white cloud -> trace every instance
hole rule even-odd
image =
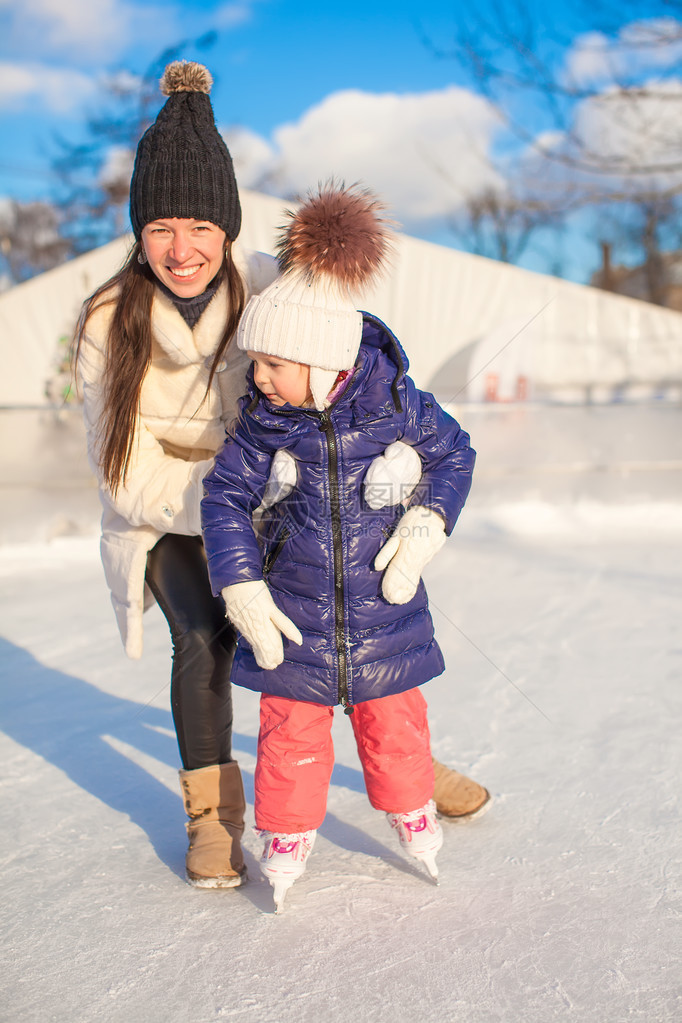
[[[669,187],[674,183],[680,183],[681,171],[669,169],[674,165],[682,170],[682,124],[680,120],[682,105],[682,80],[643,82],[633,95],[624,90],[608,90],[599,96],[580,105],[576,112],[574,131],[581,144],[597,157],[628,170],[651,168],[638,176],[639,186],[645,182],[655,187]]]
[[[9,46],[13,54],[22,54],[35,60],[68,56],[78,61],[79,66],[90,66],[122,57],[131,44],[143,42],[159,52],[189,32],[197,36],[210,29],[229,30],[250,22],[254,6],[263,0],[229,0],[213,11],[203,10],[200,5],[189,6],[173,2],[164,4],[134,0],[22,0],[18,3],[7,0],[0,0],[0,10],[6,10],[7,29],[4,43]]]
[[[611,43],[608,37],[598,31],[581,35],[567,56],[564,80],[573,84],[584,86],[588,84],[605,80],[611,80],[614,76],[613,56],[611,54]]]
[[[254,6],[254,0],[242,0],[242,2],[228,2],[220,6],[211,16],[211,25],[217,29],[231,29],[247,23],[251,20]]]
[[[220,129],[233,160],[237,180],[243,187],[259,189],[266,183],[274,167],[275,155],[273,148],[264,138],[247,128],[241,127],[234,127],[228,131]]]
[[[10,32],[15,45],[21,46],[21,51],[37,55],[73,54],[83,47],[82,57],[87,60],[118,52],[129,38],[133,5],[119,0],[25,0],[10,7],[12,16]]]
[[[675,68],[682,58],[682,23],[672,18],[635,21],[622,27],[617,36],[611,37],[597,30],[579,36],[567,56],[563,78],[566,83],[587,88],[619,81],[635,82],[637,78],[654,72],[663,73]]]
[[[350,182],[359,181],[377,191],[391,206],[395,216],[408,228],[440,220],[460,208],[465,197],[485,187],[500,187],[501,181],[489,164],[489,151],[499,123],[487,102],[460,88],[452,87],[440,91],[403,95],[344,91],[333,94],[306,112],[296,123],[279,126],[270,142],[251,135],[245,137],[233,132],[228,136],[241,164],[240,180],[244,186],[256,187],[267,173],[271,190],[281,194],[301,193],[332,176]]]
[[[108,187],[123,184],[127,186],[131,178],[134,164],[135,152],[125,146],[113,146],[107,151],[104,163],[100,169],[99,180],[102,185]]]
[[[102,62],[109,64],[122,56],[131,43],[140,42],[152,44],[159,50],[179,35],[178,16],[180,9],[177,5],[160,6],[128,0],[23,0],[19,3],[0,0],[0,6],[7,9],[7,34],[3,41],[13,54],[22,54],[31,60],[71,58],[81,66],[101,66]]]
[[[104,88],[120,96],[139,95],[143,85],[143,77],[126,69],[120,69],[112,72],[105,71],[101,77],[101,81]]]
[[[0,107],[20,109],[37,100],[45,107],[54,113],[63,114],[78,108],[95,90],[95,81],[83,73],[71,69],[50,67],[34,63],[21,65],[9,62],[0,62]]]
[[[591,194],[605,196],[611,193],[641,195],[643,190],[661,192],[682,187],[682,81],[678,80],[644,82],[633,91],[612,87],[576,105],[570,133],[546,133],[535,140],[535,145],[524,152],[520,166],[527,177],[539,183],[538,194],[547,197]]]

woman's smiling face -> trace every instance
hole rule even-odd
[[[178,297],[192,298],[201,295],[220,269],[225,255],[226,233],[211,222],[184,218],[164,218],[149,223],[143,228],[141,240],[150,268],[158,279]]]

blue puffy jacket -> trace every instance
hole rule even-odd
[[[407,359],[395,337],[379,319],[365,314],[361,347],[352,380],[334,404],[325,411],[273,405],[254,388],[252,370],[248,376],[250,394],[242,399],[239,416],[203,485],[202,524],[213,592],[218,595],[225,585],[264,578],[278,607],[299,627],[304,641],[300,647],[283,638],[285,660],[273,671],[259,668],[246,641],[240,637],[231,677],[234,683],[254,690],[295,699],[348,705],[404,691],[424,683],[444,670],[442,655],[436,642],[423,582],[412,600],[405,605],[390,605],[381,594],[382,573],[373,569],[374,558],[396,526],[404,509],[400,506],[371,511],[362,498],[362,483],[369,464],[393,442],[400,439],[417,450],[422,462],[422,478],[409,504],[425,505],[441,515],[450,533],[469,493],[475,454],[469,445],[469,437],[430,395],[418,390],[406,374]],[[252,513],[260,504],[275,451],[285,447],[297,463],[297,488],[267,514],[261,536],[257,539],[251,524]]]

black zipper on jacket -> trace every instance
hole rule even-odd
[[[344,581],[342,540],[338,472],[338,455],[336,438],[328,411],[323,411],[320,416],[320,430],[325,433],[327,441],[328,461],[330,480],[330,504],[332,535],[334,584],[335,624],[335,642],[339,665],[338,698],[346,714],[353,713],[353,707],[348,701],[348,669],[344,622],[345,618],[344,599]]]

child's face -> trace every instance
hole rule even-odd
[[[309,382],[310,376],[310,366],[286,360],[273,356],[249,351],[247,353],[254,363],[254,382],[259,389],[275,406],[282,406],[288,403],[294,406],[302,406],[311,398]]]

